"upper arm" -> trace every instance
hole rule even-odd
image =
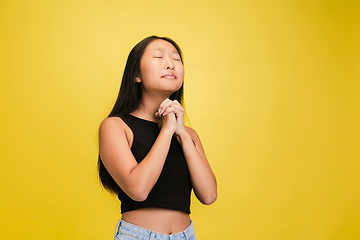
[[[136,160],[131,152],[130,147],[126,133],[127,125],[119,118],[115,117],[111,117],[104,120],[101,124],[99,130],[99,150],[101,159],[104,165],[117,184],[126,192],[128,192],[128,187],[131,180],[130,175],[131,171],[137,164]]]

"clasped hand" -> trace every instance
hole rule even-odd
[[[162,128],[167,129],[174,132],[175,134],[180,136],[184,133],[186,133],[186,131],[184,125],[184,110],[180,103],[176,100],[173,101],[169,99],[165,99],[161,104],[158,111],[154,114],[160,119],[159,127]]]

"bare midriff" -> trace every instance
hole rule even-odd
[[[144,209],[139,209],[123,213],[122,215],[122,219],[127,222],[150,230],[161,233],[170,235],[171,234],[181,232],[188,228],[191,222],[190,219],[189,214],[185,212],[167,209],[157,208],[142,208]]]

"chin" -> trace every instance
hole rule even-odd
[[[172,85],[174,86],[164,86],[164,87],[163,89],[171,94],[177,91],[181,88],[182,84],[180,85],[176,85],[178,86]]]

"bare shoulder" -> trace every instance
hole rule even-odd
[[[117,130],[121,130],[121,129],[125,130],[127,126],[123,121],[121,118],[117,117],[109,117],[105,119],[104,119],[100,125],[99,131],[102,132],[106,132],[110,130],[111,131]]]
[[[202,145],[201,141],[196,131],[193,129],[189,127],[185,126],[186,131],[187,131],[190,136],[192,140],[195,145],[196,146],[202,149],[203,148]]]
[[[200,139],[196,131],[193,129],[189,127],[185,126],[186,131],[187,131],[191,138],[195,146],[198,150],[201,156],[207,161],[206,159],[207,159],[205,155],[204,149]]]
[[[196,131],[190,127],[186,126],[185,127],[186,130],[193,140],[194,140],[196,139],[194,138],[199,139],[199,137]]]
[[[109,117],[105,119],[104,119],[100,125],[99,130],[99,141],[102,142],[106,139],[110,140],[111,138],[112,140],[113,141],[122,138],[126,139],[129,145],[130,146],[131,146],[133,139],[133,135],[132,131],[126,123],[119,117]]]
[[[131,136],[131,131],[130,129],[121,118],[117,117],[109,117],[105,119],[104,119],[100,125],[99,130],[99,134],[100,140],[104,138],[102,137],[115,136],[121,136],[125,135],[130,141],[129,137]]]
[[[109,118],[105,118],[102,122],[100,126],[101,127],[103,126],[108,127],[114,125],[119,125],[120,123],[120,126],[122,122],[123,122],[121,118],[117,117],[107,117]]]

